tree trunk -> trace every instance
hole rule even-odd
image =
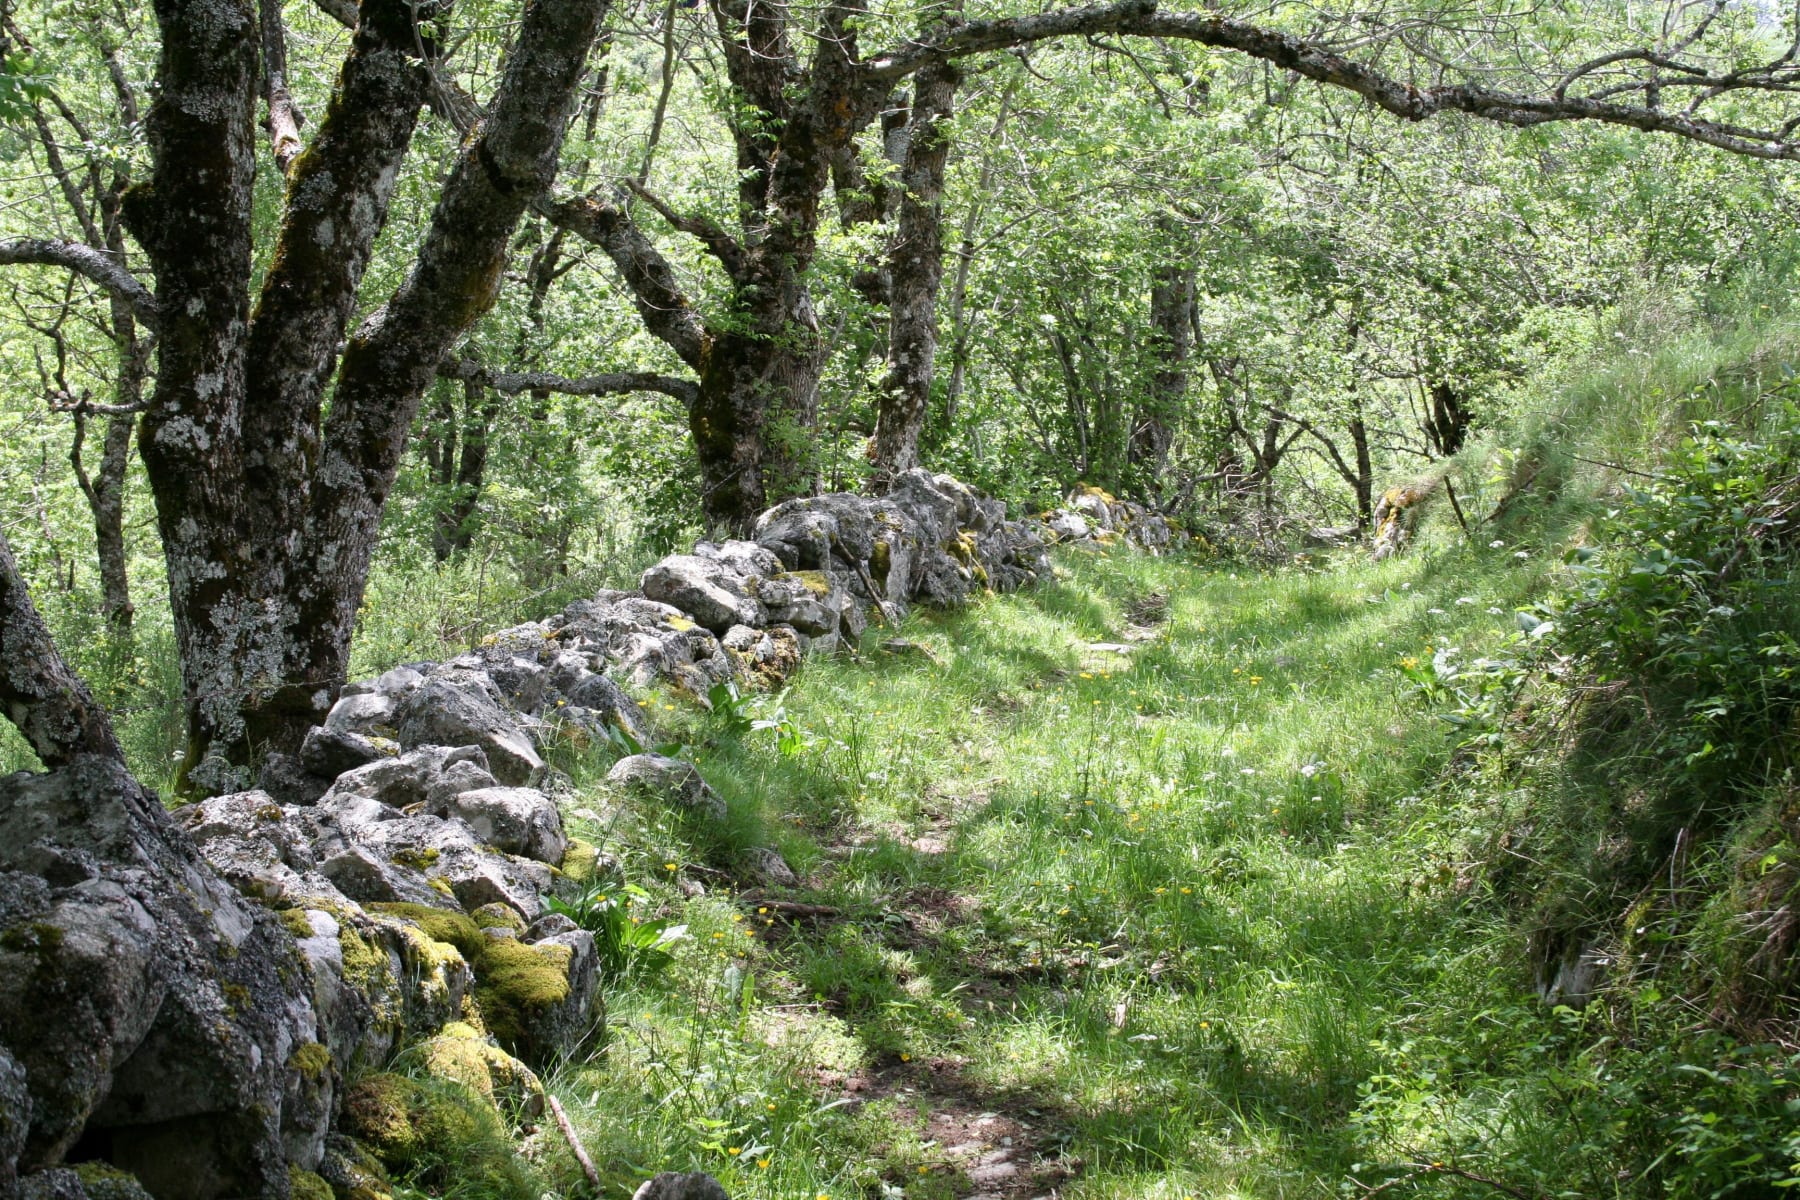
[[[962,73],[952,64],[943,64],[920,71],[915,87],[896,236],[888,257],[891,292],[889,351],[890,369],[881,391],[875,441],[875,484],[881,490],[901,473],[919,465],[919,441],[928,409],[934,376],[937,345],[937,300],[943,274],[941,200],[949,143],[947,124]]]
[[[1197,272],[1192,266],[1175,263],[1160,267],[1150,296],[1150,317],[1155,339],[1152,352],[1156,361],[1147,401],[1139,406],[1133,425],[1129,454],[1133,478],[1144,500],[1156,504],[1161,492],[1161,481],[1173,440],[1173,427],[1181,409],[1188,386],[1187,364],[1191,353],[1191,320]]]
[[[1429,445],[1439,457],[1451,457],[1458,453],[1466,442],[1468,431],[1472,423],[1472,415],[1462,394],[1449,381],[1437,380],[1428,385],[1428,410],[1422,425]]]
[[[575,88],[604,7],[603,0],[534,0],[528,5],[486,121],[463,145],[412,268],[391,299],[348,338],[327,418],[324,391],[426,89],[418,54],[434,55],[403,0],[366,0],[330,109],[312,143],[296,162],[278,246],[253,319],[250,311],[251,225],[257,72],[255,15],[243,0],[160,0],[160,94],[147,123],[154,167],[149,184],[128,195],[128,221],[155,266],[161,323],[156,388],[139,446],[157,505],[189,717],[184,783],[208,791],[244,785],[251,765],[265,750],[291,751],[332,702],[343,680],[379,522],[417,405],[449,347],[494,301],[511,235],[525,207],[550,181]]]
[[[734,535],[746,535],[763,509],[779,499],[816,491],[817,481],[810,443],[816,417],[822,346],[809,295],[796,283],[793,308],[779,304],[752,324],[773,328],[771,333],[723,332],[714,334],[700,374],[698,398],[690,409],[690,426],[704,481],[703,507],[711,525]]]

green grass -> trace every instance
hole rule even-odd
[[[1064,1197],[1326,1196],[1427,1153],[1448,1154],[1476,1174],[1508,1145],[1457,1145],[1506,1098],[1509,1066],[1444,1085],[1433,1109],[1399,1120],[1382,1082],[1410,1074],[1420,1047],[1453,1044],[1497,1056],[1561,1028],[1530,996],[1523,956],[1466,861],[1480,820],[1439,783],[1453,743],[1397,669],[1402,658],[1495,637],[1541,576],[1506,549],[1253,575],[1130,556],[1069,556],[1063,582],[945,616],[916,615],[902,632],[936,657],[882,655],[811,661],[778,703],[800,746],[783,756],[771,730],[735,735],[685,712],[674,727],[734,809],[730,830],[711,835],[631,814],[608,829],[628,877],[654,884],[651,905],[687,919],[693,933],[669,975],[612,990],[609,1049],[556,1082],[624,1196],[637,1167],[709,1169],[738,1197],[877,1196],[883,1181],[914,1197],[966,1195],[970,1187],[917,1116],[947,1103],[1033,1118],[1038,1153],[1079,1161]],[[837,909],[835,918],[792,922],[729,895],[700,864],[729,865],[736,846],[779,844],[810,884],[797,898]],[[1124,640],[1153,595],[1167,598],[1163,620],[1129,657],[1089,650],[1088,642]],[[1430,1172],[1411,1193],[1451,1195],[1473,1183]],[[715,890],[684,900],[671,887],[669,862]]]

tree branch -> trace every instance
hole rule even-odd
[[[0,531],[0,705],[47,768],[63,767],[82,754],[99,754],[119,761],[123,757],[108,717],[84,683],[65,663],[35,606],[4,535]]]
[[[649,372],[620,372],[573,378],[545,372],[504,372],[495,370],[472,359],[451,357],[444,360],[438,370],[439,377],[471,381],[505,394],[540,391],[582,396],[599,396],[644,391],[665,394],[690,407],[698,397],[698,385],[691,381]]]
[[[155,327],[159,313],[156,299],[144,284],[107,253],[86,244],[45,239],[0,239],[0,265],[34,264],[60,266],[73,271],[128,301],[137,319],[149,327]]]
[[[745,251],[741,244],[719,225],[707,218],[681,214],[636,181],[626,181],[623,186],[647,203],[675,229],[699,239],[720,263],[734,282],[745,282],[747,269]]]
[[[603,249],[619,271],[648,330],[671,347],[686,365],[700,371],[704,348],[710,340],[709,332],[679,286],[672,267],[620,206],[604,201],[597,192],[560,202],[541,197],[534,209],[559,227]]]
[[[1120,3],[1068,9],[1026,17],[981,21],[912,42],[870,60],[863,70],[870,79],[891,82],[935,62],[1062,37],[1105,33],[1189,41],[1243,53],[1319,83],[1349,90],[1397,117],[1416,122],[1444,112],[1461,112],[1494,122],[1523,127],[1559,121],[1588,120],[1679,136],[1745,156],[1780,161],[1800,161],[1800,146],[1785,128],[1759,129],[1655,108],[1566,95],[1569,78],[1547,96],[1502,91],[1468,83],[1419,89],[1307,40],[1233,19],[1201,13],[1159,13],[1152,0],[1124,0]],[[1769,68],[1733,74],[1715,81],[1714,94],[1735,91],[1787,92],[1796,80],[1785,72]],[[1658,69],[1672,69],[1674,61],[1652,56]],[[1594,64],[1585,64],[1574,72],[1576,79]],[[1625,57],[1650,61],[1636,52]]]
[[[414,414],[450,346],[492,306],[502,280],[511,237],[524,211],[553,179],[579,80],[606,10],[608,0],[529,0],[486,120],[465,144],[439,196],[430,226],[410,272],[387,303],[358,328],[345,349],[323,443],[305,534],[309,557],[360,583],[377,540],[379,516],[393,482]],[[362,586],[319,589],[300,614],[301,627],[320,646],[347,645],[362,596]]]

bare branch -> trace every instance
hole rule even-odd
[[[708,218],[681,214],[636,181],[626,181],[624,186],[648,204],[674,228],[700,240],[721,264],[734,281],[743,282],[747,266],[744,249],[734,237]]]
[[[82,276],[129,302],[137,319],[149,327],[155,327],[159,314],[157,301],[148,288],[107,253],[85,244],[47,239],[0,239],[0,265],[32,264],[61,266]]]

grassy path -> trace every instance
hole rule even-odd
[[[678,823],[586,809],[587,832],[622,857],[624,877],[643,886],[636,910],[683,920],[690,934],[669,971],[613,989],[607,1055],[554,1081],[624,1197],[637,1167],[687,1165],[721,1176],[734,1198],[1338,1196],[1357,1178],[1385,1179],[1457,1131],[1456,1097],[1394,1094],[1437,1057],[1483,1045],[1482,1023],[1523,1002],[1521,965],[1500,953],[1466,866],[1470,816],[1435,797],[1449,742],[1403,682],[1399,662],[1491,635],[1536,574],[1502,557],[1246,576],[1121,555],[1070,559],[1064,583],[948,617],[917,617],[900,633],[915,650],[809,664],[787,694],[748,707],[764,728],[665,711],[733,812],[730,828],[704,836]],[[799,886],[734,892],[722,866],[756,844],[778,845],[801,877]],[[1491,1147],[1457,1161],[1474,1173]]]

